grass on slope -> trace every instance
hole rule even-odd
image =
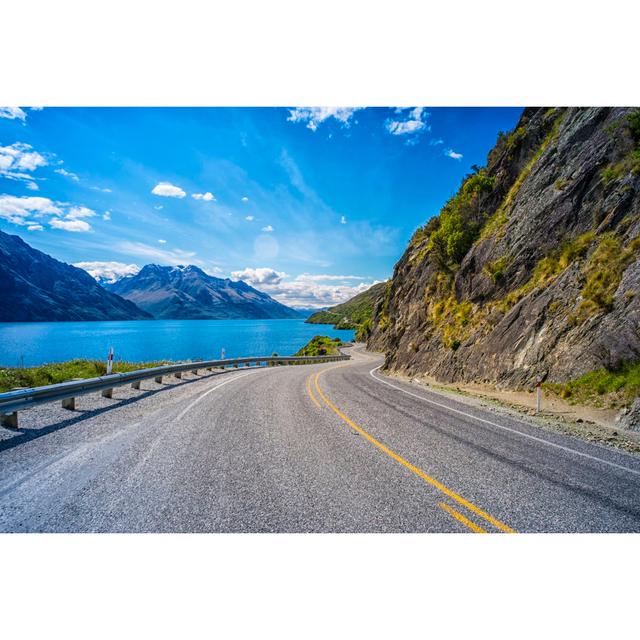
[[[325,311],[318,312],[309,317],[305,322],[320,324],[334,324],[338,328],[355,328],[371,318],[373,313],[373,308],[378,299],[384,295],[386,282],[382,282],[374,285],[365,291],[355,296],[346,302],[330,308]],[[347,322],[344,322],[346,317]]]
[[[332,338],[325,336],[314,336],[307,344],[294,354],[296,356],[309,356],[332,355],[340,355],[339,348],[343,343],[339,338]]]
[[[608,407],[615,408],[630,405],[636,397],[640,396],[640,362],[634,364],[628,363],[615,370],[599,369],[588,373],[577,379],[564,383],[547,383],[542,386],[573,404],[588,404],[599,407]]]
[[[106,365],[105,361],[76,359],[67,362],[47,364],[41,366],[26,368],[10,368],[0,367],[0,392],[5,392],[17,388],[28,388],[59,383],[75,379],[83,379],[97,377],[106,374]],[[118,373],[159,366],[169,363],[165,361],[139,363],[118,361],[113,363],[113,372]]]

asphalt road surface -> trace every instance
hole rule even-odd
[[[80,397],[77,410],[69,412],[52,403],[21,413],[18,432],[0,428],[0,532],[640,532],[640,457],[541,430],[525,423],[376,372],[383,359],[355,349],[349,362],[232,371],[167,382],[142,382],[142,390],[116,389],[112,400],[95,395]]]

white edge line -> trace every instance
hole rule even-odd
[[[603,464],[640,476],[640,471],[614,463],[568,447],[545,440],[518,430],[510,428],[451,407],[411,392],[375,376],[374,372],[381,368],[382,364],[369,371],[372,378],[380,383],[384,384],[411,396],[431,404],[472,419],[535,441]]]
[[[205,397],[209,394],[223,386],[229,383],[252,374],[254,373],[258,373],[258,371],[249,371],[251,372],[244,373],[240,375],[236,375],[213,387],[202,394],[188,405],[176,418],[176,420],[182,419],[186,413]]]

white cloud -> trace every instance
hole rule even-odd
[[[8,179],[27,182],[29,187],[33,189],[35,179],[32,174],[38,168],[48,165],[49,161],[45,156],[34,150],[32,146],[25,143],[17,142],[9,146],[0,147],[0,176]]]
[[[35,216],[40,217],[46,214],[57,215],[63,215],[62,209],[49,199],[41,197],[19,197],[6,195],[0,195],[0,218],[21,226],[27,226],[26,218]]]
[[[252,221],[254,220],[254,216],[252,215],[248,215],[244,218],[248,221]]]
[[[166,244],[167,241],[164,239],[158,239],[158,243],[162,244]]]
[[[33,191],[39,191],[39,187],[36,182],[31,181],[26,183],[26,188]]]
[[[64,203],[54,202],[48,198],[27,196],[17,197],[4,194],[0,196],[0,218],[20,226],[39,226],[38,222],[33,222],[31,218],[43,218],[47,216],[52,216],[48,222],[51,227],[68,231],[79,232],[89,231],[92,227],[83,219],[97,215],[93,210],[83,206],[70,206]]]
[[[109,188],[103,188],[95,186],[91,186],[90,189],[96,191],[107,193],[111,193],[113,191]]]
[[[409,108],[411,109],[401,108],[395,110],[397,117],[387,119],[385,123],[386,130],[391,134],[401,136],[414,137],[430,130],[430,126],[426,123],[430,114],[422,107]]]
[[[337,281],[360,280],[362,281],[367,279],[361,276],[349,275],[318,274],[312,274],[304,273],[296,276],[296,281],[303,282],[320,282]]]
[[[152,246],[140,242],[122,241],[115,245],[114,249],[120,253],[141,257],[146,259],[150,258],[164,264],[177,265],[191,264],[202,265],[202,261],[194,259],[196,253],[192,251],[184,251],[179,249],[171,250],[167,250]]]
[[[263,233],[264,232],[273,232],[274,230],[274,228],[270,225],[268,225],[262,228]]]
[[[282,279],[286,277],[286,273],[277,271],[273,269],[264,267],[265,268],[246,268],[240,271],[233,271],[231,274],[232,278],[244,281],[253,286],[260,285],[276,285],[281,283]]]
[[[41,231],[43,230],[43,226],[39,224],[32,224],[27,226],[27,230],[30,231]]]
[[[85,262],[78,262],[73,265],[86,271],[96,280],[112,283],[123,277],[136,274],[140,271],[140,267],[136,264],[127,264],[119,262],[112,262],[89,261]]]
[[[163,209],[163,205],[157,205],[159,206],[154,206],[154,209],[157,210],[161,210]]]
[[[444,144],[444,140],[441,138],[434,139],[436,138],[433,139],[429,141],[429,145],[434,146]]]
[[[192,194],[193,199],[208,201],[216,201],[216,199],[213,195],[212,193],[208,192],[204,193],[196,193]]]
[[[65,218],[72,220],[84,218],[93,217],[97,215],[95,211],[83,206],[75,206],[70,208]]]
[[[65,219],[53,218],[49,221],[49,225],[53,228],[73,232],[86,232],[91,230],[91,226],[86,221],[77,219]]]
[[[19,107],[0,107],[0,118],[11,119],[18,119],[24,122],[27,114]]]
[[[319,125],[326,120],[332,118],[339,122],[342,126],[348,127],[353,116],[358,111],[363,107],[302,107],[290,109],[287,121],[306,123],[307,128],[316,131]]]
[[[166,197],[184,198],[186,196],[186,192],[183,189],[168,182],[160,182],[153,188],[151,192],[156,195]]]
[[[63,168],[59,168],[54,170],[54,172],[71,179],[74,181],[79,181],[79,177],[74,173],[66,170]]]
[[[268,267],[262,268],[246,268],[242,270],[232,272],[231,276],[235,279],[241,279],[254,287],[267,293],[283,304],[296,307],[317,308],[341,303],[364,291],[378,281],[350,284],[349,281],[358,280],[362,281],[366,278],[351,275],[301,274],[292,280],[284,273]]]
[[[103,220],[108,221],[112,220],[111,219],[111,212],[106,210],[102,216]]]
[[[340,219],[340,224],[347,224],[347,221],[345,216],[343,214]]]
[[[459,153],[456,152],[451,149],[445,149],[444,154],[448,157],[456,160],[460,160],[463,158],[463,154]]]
[[[249,198],[245,196],[241,198],[241,201],[245,203],[247,203],[249,200]]]

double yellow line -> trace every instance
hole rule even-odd
[[[319,408],[320,404],[314,394],[312,387],[312,377],[314,381],[314,387],[319,397],[333,412],[358,433],[387,455],[425,481],[465,508],[492,525],[497,529],[506,533],[515,533],[515,530],[470,502],[390,449],[343,413],[324,393],[319,385],[319,379],[325,372],[344,365],[338,365],[316,373],[314,378],[312,373],[307,380],[307,392]],[[453,508],[445,503],[441,502],[437,505],[465,526],[476,533],[486,533],[487,531]]]

